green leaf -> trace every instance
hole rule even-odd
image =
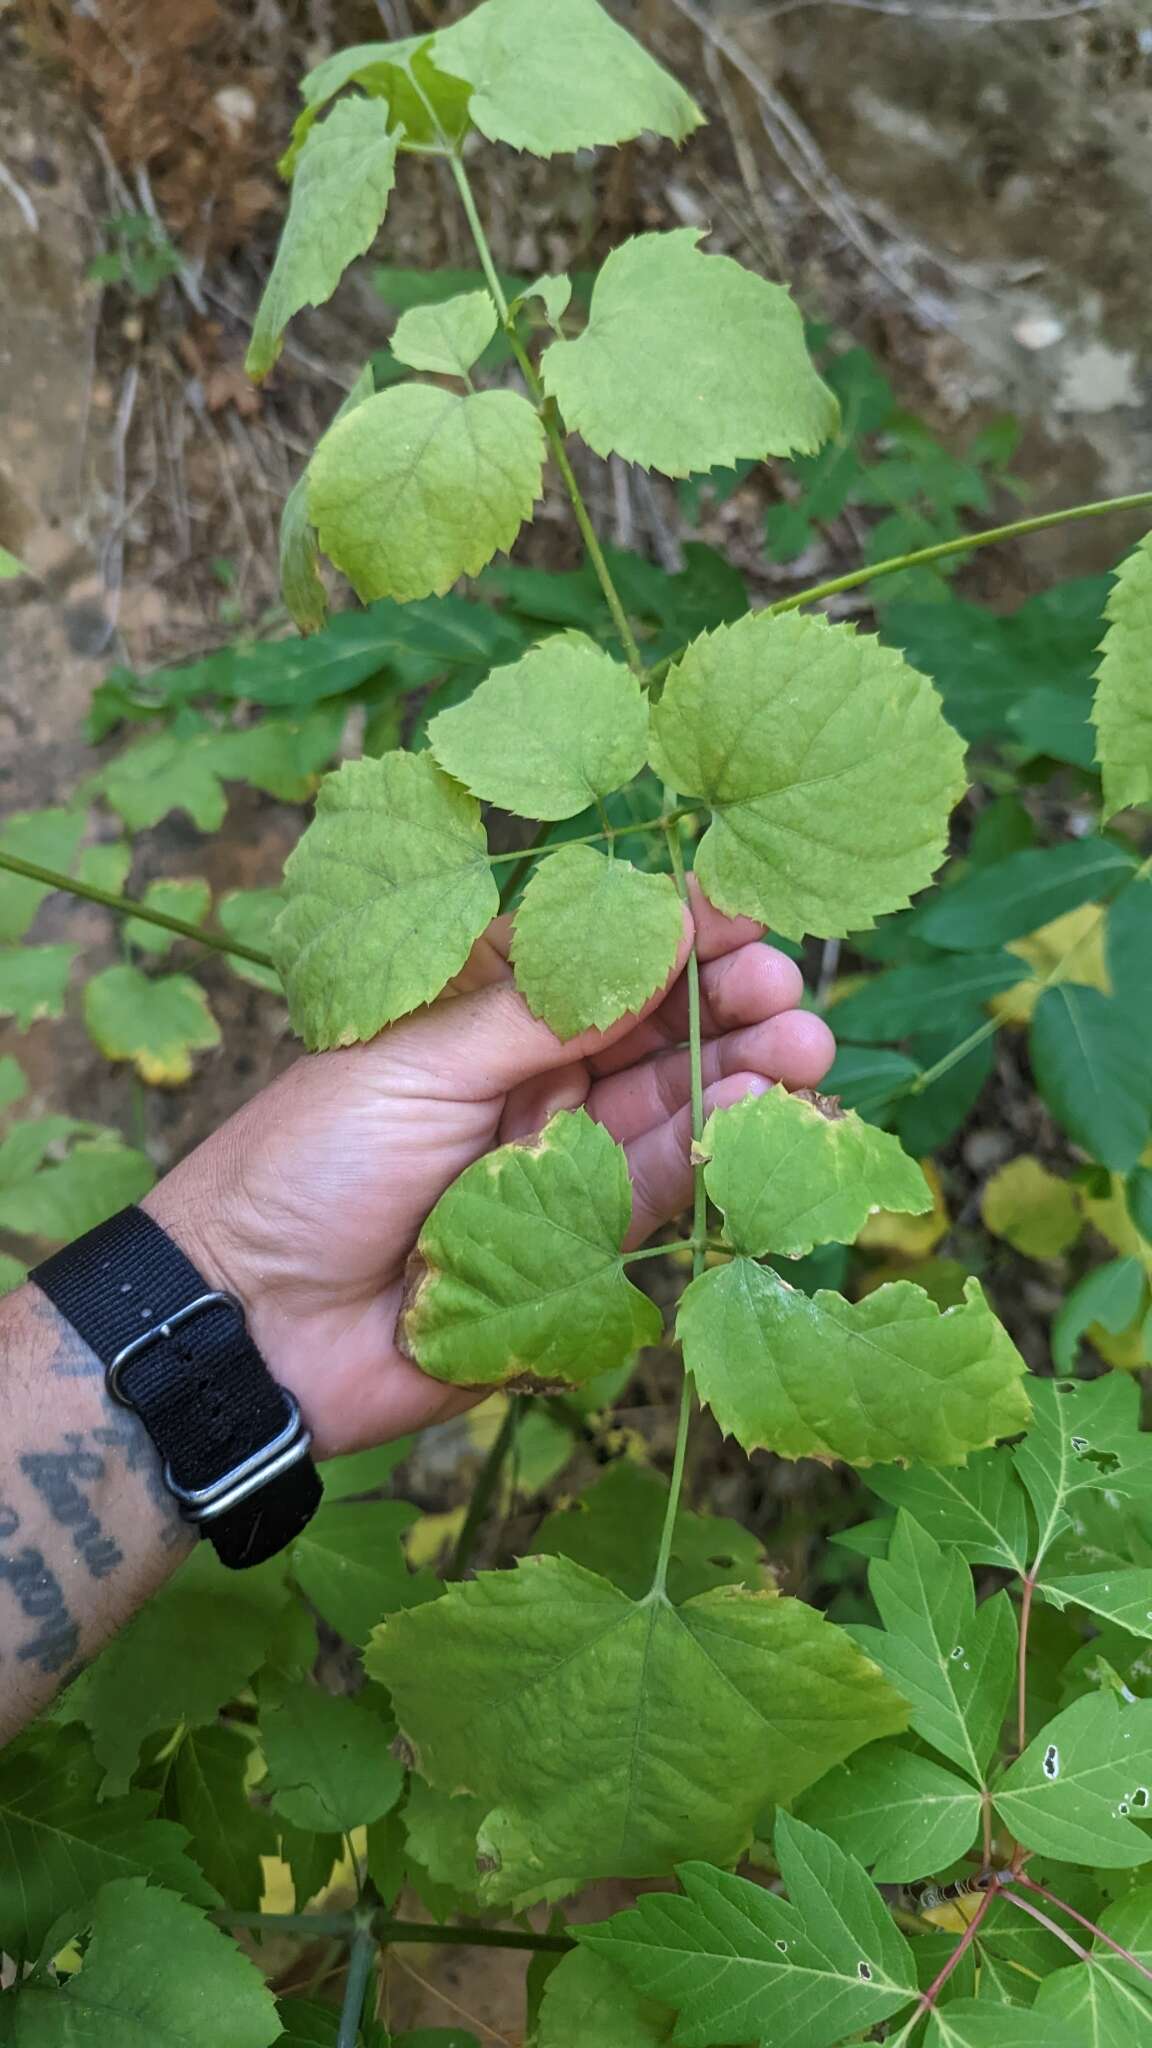
[[[116,1791],[125,1786],[136,1768],[142,1743],[149,1734],[182,1725],[187,1729],[214,1722],[219,1709],[238,1694],[261,1665],[288,1594],[280,1564],[223,1576],[209,1546],[205,1544],[74,1682],[56,1711],[61,1720],[83,1723],[90,1732],[96,1756],[108,1773],[107,1790]]]
[[[1019,983],[1027,974],[1019,956],[1001,951],[985,956],[968,956],[899,967],[869,978],[865,984],[831,1006],[827,1013],[839,1037],[866,1043],[903,1038],[915,1032],[937,1031],[963,1023],[966,1031],[980,1021],[982,1005],[996,994]]]
[[[1014,1453],[1016,1468],[1035,1509],[1039,1532],[1035,1560],[1041,1561],[1054,1539],[1070,1526],[1069,1504],[1085,1493],[1107,1490],[1123,1498],[1144,1499],[1152,1496],[1152,1436],[1139,1431],[1139,1389],[1126,1375],[1112,1374],[1101,1379],[1083,1383],[1035,1378],[1029,1382],[1033,1400],[1033,1421],[1028,1435]]]
[[[421,1367],[437,1379],[464,1385],[580,1384],[618,1365],[639,1346],[659,1342],[663,1319],[654,1303],[626,1279],[620,1249],[631,1215],[631,1186],[624,1150],[582,1110],[556,1114],[534,1140],[504,1145],[467,1168],[435,1205],[419,1237],[418,1260],[401,1328],[401,1342]]]
[[[541,2048],[621,2048],[661,2048],[673,2039],[674,2014],[635,1993],[621,1969],[589,1948],[582,1947],[562,1958],[547,1980],[535,2042]]]
[[[369,1039],[390,1021],[433,999],[462,965],[498,906],[478,804],[439,771],[427,757],[392,752],[378,760],[349,761],[321,784],[314,821],[285,865],[284,886],[287,904],[273,932],[273,947],[295,1028],[313,1051]]]
[[[844,1850],[870,1868],[876,1883],[908,1883],[948,1868],[969,1850],[980,1829],[981,1797],[977,1789],[931,1759],[890,1740],[869,1745],[825,1775],[801,1802],[801,1818],[810,1825],[832,1835]]]
[[[957,1999],[931,2013],[923,2048],[1087,2048],[1086,2042],[1034,2010],[991,2005],[983,2000]]]
[[[217,832],[226,812],[226,799],[217,770],[218,732],[187,733],[170,730],[144,739],[118,753],[100,772],[95,785],[133,833],[151,827],[176,809],[184,810],[202,832]]]
[[[326,1621],[350,1642],[360,1647],[386,1614],[434,1596],[440,1587],[430,1573],[410,1574],[400,1540],[403,1533],[418,1517],[418,1510],[402,1502],[376,1502],[352,1507],[337,1500],[323,1506],[291,1547],[291,1569],[299,1586]]]
[[[31,573],[16,557],[7,550],[0,546],[0,581],[13,580],[21,576]]]
[[[406,383],[375,395],[330,429],[318,445],[309,468],[309,513],[324,551],[348,577],[363,601],[388,596],[404,601],[446,592],[462,573],[475,574],[500,550],[509,550],[541,491],[545,432],[531,404],[516,392],[488,390],[461,396],[436,386]]]
[[[328,610],[327,592],[318,571],[318,542],[308,514],[308,482],[306,469],[297,480],[286,499],[281,517],[279,553],[281,588],[286,608],[301,633],[312,634],[323,630]],[[375,392],[372,365],[364,367],[334,416],[334,420],[342,419]]]
[[[100,1133],[97,1127],[77,1126],[79,1133],[95,1133],[76,1142],[58,1162],[44,1164],[21,1143],[37,1126],[21,1123],[0,1144],[0,1226],[22,1234],[68,1243],[129,1204],[138,1201],[152,1186],[156,1174],[146,1155],[123,1145],[113,1132]],[[42,1120],[50,1133],[55,1120]]]
[[[976,871],[938,896],[917,918],[918,934],[934,946],[980,953],[1032,932],[1085,903],[1105,898],[1130,878],[1136,865],[1136,855],[1116,842],[1091,836],[1050,848],[1021,850]]]
[[[261,1715],[261,1738],[268,1769],[268,1783],[274,1811],[296,1827],[340,1834],[379,1818],[395,1806],[404,1787],[404,1767],[390,1755],[393,1730],[380,1714],[357,1699],[334,1696],[310,1684],[277,1687]]]
[[[921,1069],[917,1062],[900,1052],[884,1047],[874,1049],[847,1044],[839,1046],[833,1064],[821,1086],[827,1094],[836,1097],[847,1107],[880,1124],[885,1124],[891,1115],[891,1104],[919,1074]]]
[[[1104,638],[1093,707],[1097,738],[1097,757],[1102,767],[1105,819],[1130,806],[1152,802],[1152,711],[1148,690],[1148,636],[1152,621],[1152,534],[1143,538],[1119,566],[1106,606],[1108,627]]]
[[[9,1955],[34,1955],[55,1924],[67,1915],[78,1926],[97,1888],[114,1880],[147,1875],[212,1904],[213,1895],[186,1854],[187,1831],[170,1821],[152,1818],[152,1797],[139,1791],[125,1798],[100,1798],[100,1769],[79,1729],[56,1730],[40,1725],[9,1746],[0,1761],[0,1939]]]
[[[1147,934],[1152,925],[1152,876],[1126,886],[1109,908],[1106,932],[1107,969],[1115,998],[1126,1009],[1142,1015],[1152,996],[1152,952],[1147,943]]]
[[[349,264],[369,249],[384,219],[395,180],[397,137],[389,131],[388,111],[377,102],[357,98],[342,101],[323,124],[312,129],[300,152],[293,184],[289,212],[273,268],[258,309],[245,367],[257,381],[267,375],[280,354],[284,329],[303,306],[319,306],[330,298]]]
[[[466,128],[469,90],[461,77],[448,76],[433,63],[433,39],[426,35],[383,43],[365,44],[338,51],[306,75],[301,86],[307,114],[313,119],[326,102],[354,81],[368,94],[388,102],[396,128],[405,131],[399,142],[439,143],[442,130],[450,139],[458,139]],[[296,132],[309,130],[302,115]]]
[[[849,2034],[864,2032],[912,2001],[917,1989],[913,1954],[883,1900],[858,1864],[825,1836],[786,1815],[779,1816],[774,1845],[788,1901],[748,1881],[694,1861],[679,1870],[685,1895],[652,1894],[599,1928],[578,1930],[581,1942],[620,1966],[640,1991],[670,2003],[679,2014],[675,2037],[686,2048],[705,2048],[721,2040],[756,2040],[765,2048],[829,2048]]]
[[[561,322],[572,300],[573,286],[571,278],[565,274],[557,275],[543,274],[517,292],[514,310],[528,300],[537,299],[542,303],[546,320],[558,334],[561,330]]]
[[[868,1472],[868,1488],[891,1506],[905,1509],[938,1543],[954,1546],[969,1563],[989,1564],[1024,1575],[1030,1554],[1027,1498],[1015,1470],[1012,1455],[1006,1450],[991,1450],[971,1457],[963,1470],[935,1470],[925,1467],[875,1467]]]
[[[1152,1570],[1124,1567],[1117,1573],[1084,1574],[1062,1579],[1042,1576],[1039,1589],[1060,1611],[1072,1605],[1112,1622],[1133,1635],[1152,1641]]]
[[[178,1085],[192,1077],[194,1052],[216,1048],[221,1034],[202,988],[188,976],[181,974],[152,978],[130,964],[107,968],[87,982],[84,992],[85,1025],[94,1044],[109,1060],[131,1062],[142,1080],[157,1085]]]
[[[15,2048],[136,2048],[217,2048],[225,2037],[229,2048],[266,2048],[282,2031],[274,2000],[255,1964],[199,1912],[172,1894],[135,1879],[107,1884],[96,1894],[88,1919],[92,1928],[81,1969],[58,1989],[24,1988],[17,2002]]]
[[[569,632],[545,640],[511,665],[494,670],[464,702],[434,718],[429,728],[429,745],[437,763],[480,798],[527,818],[554,820],[571,817],[633,780],[645,763],[648,740],[648,704],[636,678],[583,633]]]
[[[275,1834],[266,1814],[251,1804],[247,1787],[253,1745],[241,1730],[221,1724],[186,1731],[172,1763],[165,1789],[165,1809],[190,1832],[190,1849],[211,1884],[233,1908],[259,1910],[265,1883],[260,1857],[275,1853]]]
[[[623,1460],[610,1466],[596,1482],[569,1506],[556,1509],[544,1519],[531,1541],[532,1553],[563,1556],[611,1581],[634,1600],[642,1599],[653,1582],[668,1495],[668,1484],[652,1470]],[[742,1584],[754,1589],[762,1584],[760,1540],[734,1520],[692,1513],[681,1506],[675,1520],[668,1577],[669,1595],[675,1605],[724,1584]]]
[[[574,1888],[588,1878],[666,1873],[685,1854],[732,1862],[742,1853],[765,1802],[789,1799],[855,1747],[901,1725],[904,1708],[844,1636],[799,1602],[725,1586],[674,1609],[662,1597],[640,1604],[564,1558],[543,1557],[452,1587],[440,1601],[393,1618],[373,1641],[367,1667],[392,1690],[398,1719],[425,1776],[446,1790],[469,1789],[486,1805],[479,1846],[490,1867],[481,1894],[493,1901]]]
[[[234,890],[221,898],[217,906],[217,917],[221,930],[241,943],[256,950],[268,951],[271,945],[273,927],[285,904],[285,899],[280,889]],[[236,956],[230,956],[229,964],[238,977],[272,993],[283,994],[281,979],[275,968],[265,967]]]
[[[1090,1965],[1058,1970],[1041,1987],[1036,2010],[1078,2025],[1077,2041],[1087,2048],[1132,2048],[1133,2040],[1142,2040],[1152,2026],[1152,1981],[1099,1939],[1093,1944]],[[1152,1968],[1152,1887],[1143,1886],[1114,1901],[1098,1916],[1099,1927],[1147,1969]]]
[[[785,288],[756,276],[726,255],[706,255],[697,248],[703,230],[684,228],[634,237],[610,254],[596,280],[587,327],[578,339],[557,339],[541,358],[540,377],[569,425],[601,456],[616,455],[677,478],[739,458],[814,450],[836,430],[837,402],[816,374],[806,350],[802,319]]]
[[[704,798],[715,814],[696,854],[696,872],[707,897],[724,911],[761,918],[787,937],[834,936],[869,928],[879,914],[900,908],[930,880],[943,854],[949,811],[964,789],[963,745],[944,723],[932,685],[874,639],[820,618],[761,612],[701,637],[672,671],[653,713],[653,766],[669,787]]]
[[[477,1880],[477,1837],[485,1812],[482,1802],[467,1794],[457,1795],[436,1790],[415,1773],[410,1780],[403,1816],[407,1853],[436,1886],[442,1887],[459,1897],[470,1898],[475,1892]]]
[[[667,981],[675,964],[684,926],[683,909],[671,876],[642,872],[620,857],[611,858],[589,845],[562,848],[536,865],[516,915],[511,950],[517,985],[533,1012],[565,1040],[592,1028],[603,1029],[628,1012],[635,1011]]]
[[[19,1261],[5,1254],[0,1254],[0,1296],[13,1291],[23,1283],[27,1276],[27,1268]]]
[[[824,1289],[809,1297],[748,1258],[739,1257],[692,1280],[681,1300],[677,1320],[686,1365],[721,1429],[747,1450],[770,1447],[778,1456],[840,1458],[857,1466],[906,1458],[938,1464],[961,1464],[969,1452],[1025,1428],[1029,1401],[1020,1381],[1025,1365],[973,1278],[966,1282],[964,1304],[941,1313],[925,1291],[906,1280],[882,1286],[856,1304]]]
[[[841,1110],[831,1098],[791,1095],[778,1088],[711,1115],[703,1133],[702,1150],[709,1156],[704,1175],[709,1195],[724,1214],[725,1236],[736,1250],[756,1259],[772,1252],[790,1258],[803,1257],[820,1243],[851,1243],[875,1209],[922,1213],[932,1208],[933,1198],[921,1168],[903,1152],[897,1140]]]
[[[473,123],[488,139],[542,156],[621,143],[648,131],[681,143],[703,120],[703,115],[681,86],[594,0],[550,0],[545,19],[536,0],[490,0],[435,37],[433,52],[437,65],[474,87],[468,112]]]
[[[211,891],[207,881],[196,878],[153,881],[149,884],[142,899],[144,906],[198,925],[204,922],[211,904]],[[128,918],[123,927],[124,937],[129,943],[154,956],[164,955],[177,941],[177,935],[141,918]]]
[[[0,1114],[24,1098],[28,1090],[27,1078],[18,1062],[10,1056],[0,1056]]]
[[[36,946],[25,945],[0,949],[0,1017],[11,1016],[19,1030],[26,1030],[41,1018],[58,1018],[63,1015],[67,987],[73,962],[80,950],[79,946],[65,944]]]
[[[418,370],[465,378],[493,337],[497,326],[497,310],[487,290],[479,290],[423,307],[413,307],[403,314],[391,338],[392,353],[400,362]]]
[[[1037,1088],[1061,1127],[1076,1144],[1114,1171],[1127,1172],[1137,1163],[1152,1131],[1152,1053],[1146,1029],[1129,1011],[1094,988],[1064,982],[1042,992],[1030,1026],[1030,1057]]]
[[[395,1469],[410,1453],[415,1439],[409,1437],[395,1440],[364,1452],[348,1454],[324,1461],[319,1468],[324,1487],[326,1503],[377,1492],[389,1482]]]
[[[85,826],[84,811],[55,808],[34,812],[14,813],[0,830],[0,852],[47,868],[70,873]],[[32,925],[41,903],[52,892],[50,887],[0,869],[0,941],[20,940]]]
[[[1060,1860],[1109,1869],[1136,1867],[1149,1861],[1148,1836],[1127,1816],[1147,1813],[1152,1782],[1152,1699],[1122,1705],[1113,1691],[1098,1691],[1077,1700],[1046,1725],[1002,1777],[994,1791],[995,1809],[1022,1845]]]
[[[911,1729],[980,1784],[996,1746],[1015,1677],[1016,1615],[1006,1593],[997,1594],[976,1608],[970,1571],[962,1558],[943,1549],[902,1510],[898,1515],[888,1560],[874,1559],[869,1569],[869,1585],[885,1629],[855,1628],[850,1632],[912,1705]]]
[[[1135,1255],[1107,1262],[1084,1275],[1065,1297],[1053,1319],[1051,1335],[1052,1358],[1058,1372],[1074,1370],[1083,1335],[1097,1323],[1116,1336],[1134,1325],[1145,1303],[1146,1281],[1143,1261]]]

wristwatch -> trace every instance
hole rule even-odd
[[[309,1455],[310,1439],[295,1399],[276,1382],[248,1333],[242,1307],[231,1295],[211,1288],[170,1236],[145,1212],[132,1205],[37,1266],[29,1276],[102,1363],[109,1398],[137,1413],[162,1462],[164,1480],[183,1518],[211,1540],[222,1562],[235,1570],[257,1565],[288,1545],[312,1517],[322,1497],[322,1484]]]

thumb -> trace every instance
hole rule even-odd
[[[563,1041],[531,1011],[502,966],[502,977],[477,990],[443,997],[423,1012],[392,1025],[375,1043],[397,1064],[418,1075],[427,1093],[478,1102],[502,1096],[526,1081],[592,1056],[621,1039],[658,1006],[684,968],[691,947],[692,923],[685,909],[677,957],[666,980],[639,1009],[626,1013],[604,1031],[591,1030]],[[506,932],[494,926],[480,943],[488,963],[506,952]]]

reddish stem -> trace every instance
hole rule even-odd
[[[1090,1953],[1046,1914],[1026,1900],[1008,1886],[1003,1886],[1003,1896],[1023,1912],[1043,1926],[1074,1953],[1081,1962],[1091,1961]]]
[[[993,1844],[993,1827],[991,1799],[986,1787],[982,1796],[982,1868],[985,1873],[992,1868]]]
[[[1019,1630],[1017,1695],[1017,1740],[1018,1752],[1023,1752],[1027,1745],[1027,1652],[1030,1621],[1035,1584],[1035,1577],[1030,1573],[1024,1577]]]
[[[1146,1979],[1152,1982],[1152,1970],[1095,1923],[1039,1882],[1021,1873],[1014,1880],[1045,1898],[1098,1939],[1124,1960]]]
[[[1000,1890],[999,1880],[994,1878],[982,1898],[962,1938],[941,1970],[922,1996],[913,2019],[918,2019],[933,2009],[940,1992],[973,1942],[994,1898]]]

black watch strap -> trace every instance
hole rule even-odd
[[[185,1518],[211,1539],[224,1565],[238,1569],[261,1563],[291,1542],[317,1510],[323,1488],[308,1454],[310,1440],[294,1400],[273,1378],[247,1331],[242,1310],[233,1298],[212,1289],[166,1232],[142,1210],[130,1206],[35,1268],[30,1277],[102,1362],[110,1397],[137,1412],[163,1463],[165,1481]]]

